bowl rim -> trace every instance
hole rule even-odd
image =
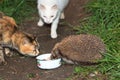
[[[39,59],[40,56],[47,55],[51,55],[51,53],[47,53],[39,55],[35,58],[40,61],[45,61],[46,63],[46,60]],[[57,58],[59,59],[53,59],[51,60],[51,59],[47,61],[51,61],[61,60],[61,58]]]

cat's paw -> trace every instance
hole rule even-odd
[[[51,38],[55,39],[56,37],[57,39],[57,33],[51,33]]]
[[[61,13],[60,19],[65,19],[65,17],[64,13]]]
[[[0,65],[6,65],[8,63],[5,61],[1,61],[0,59]]]
[[[12,53],[9,48],[5,48],[5,53],[7,57],[11,57],[13,55],[13,51]]]
[[[39,21],[37,25],[40,27],[42,27],[44,24],[44,22],[40,20]]]
[[[0,55],[0,65],[6,65],[7,63],[2,55],[1,57]]]

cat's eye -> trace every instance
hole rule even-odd
[[[46,18],[46,16],[42,16],[45,18]]]
[[[34,54],[36,51],[36,49],[34,49],[33,52]]]
[[[51,18],[54,17],[52,14]]]

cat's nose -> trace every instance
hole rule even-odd
[[[49,23],[51,22],[47,21],[48,24],[51,24]]]
[[[52,23],[51,22],[51,20],[49,19],[45,22],[48,24]]]

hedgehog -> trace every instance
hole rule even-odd
[[[72,35],[65,38],[60,42],[56,43],[51,52],[51,59],[60,58],[62,58],[64,62],[65,61],[66,63],[73,64],[88,63],[97,63],[98,61],[99,60],[103,58],[103,54],[105,53],[106,49],[105,50],[105,45],[101,39],[95,35],[87,34],[82,34],[78,35]]]

